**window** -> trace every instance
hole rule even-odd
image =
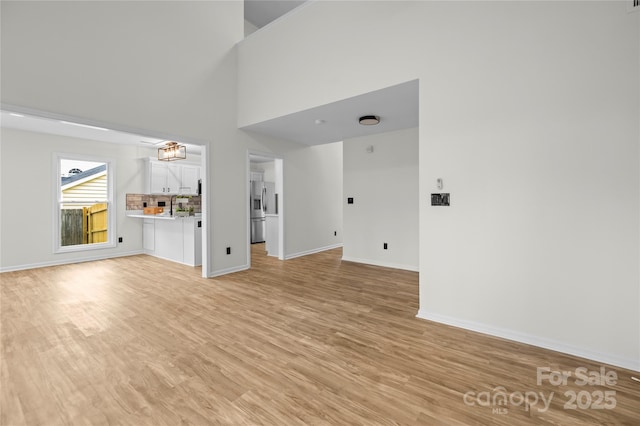
[[[114,228],[115,206],[113,192],[115,178],[114,174],[115,164],[114,160],[87,157],[68,154],[56,154],[54,159],[55,183],[55,208],[56,218],[54,251],[58,253],[111,247],[115,247]]]

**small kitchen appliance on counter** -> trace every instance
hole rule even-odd
[[[143,210],[143,214],[147,215],[151,215],[160,214],[164,212],[164,207],[144,207]]]

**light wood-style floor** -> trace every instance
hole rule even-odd
[[[289,425],[316,424],[333,425],[422,424],[426,425],[613,424],[640,425],[640,383],[631,380],[633,372],[604,365],[619,376],[615,386],[577,386],[572,376],[567,386],[537,385],[536,367],[573,371],[580,367],[599,371],[601,364],[414,318],[418,308],[418,274],[340,261],[339,249],[282,262],[265,256],[263,245],[253,245],[253,269],[215,279],[200,279],[200,270],[142,255],[138,256],[1,274],[1,331],[2,337],[0,421],[1,425],[109,425],[248,424]],[[588,392],[577,401],[583,405],[608,390],[608,402],[615,409],[564,408],[572,393]],[[519,402],[529,391],[553,400],[545,412],[543,402],[527,407]],[[510,398],[505,405],[488,405],[485,397],[493,397],[501,386]]]

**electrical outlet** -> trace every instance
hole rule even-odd
[[[337,231],[334,231],[334,236],[337,236]]]
[[[385,243],[383,243],[383,249],[386,250],[388,249],[388,245],[385,241]]]
[[[226,254],[229,255],[231,254],[231,247],[227,247],[226,250]]]
[[[122,243],[123,241],[123,237],[119,237],[118,240],[119,243]]]

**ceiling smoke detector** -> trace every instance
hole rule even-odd
[[[380,117],[373,115],[367,115],[359,118],[359,124],[362,125],[376,125],[380,123]]]

